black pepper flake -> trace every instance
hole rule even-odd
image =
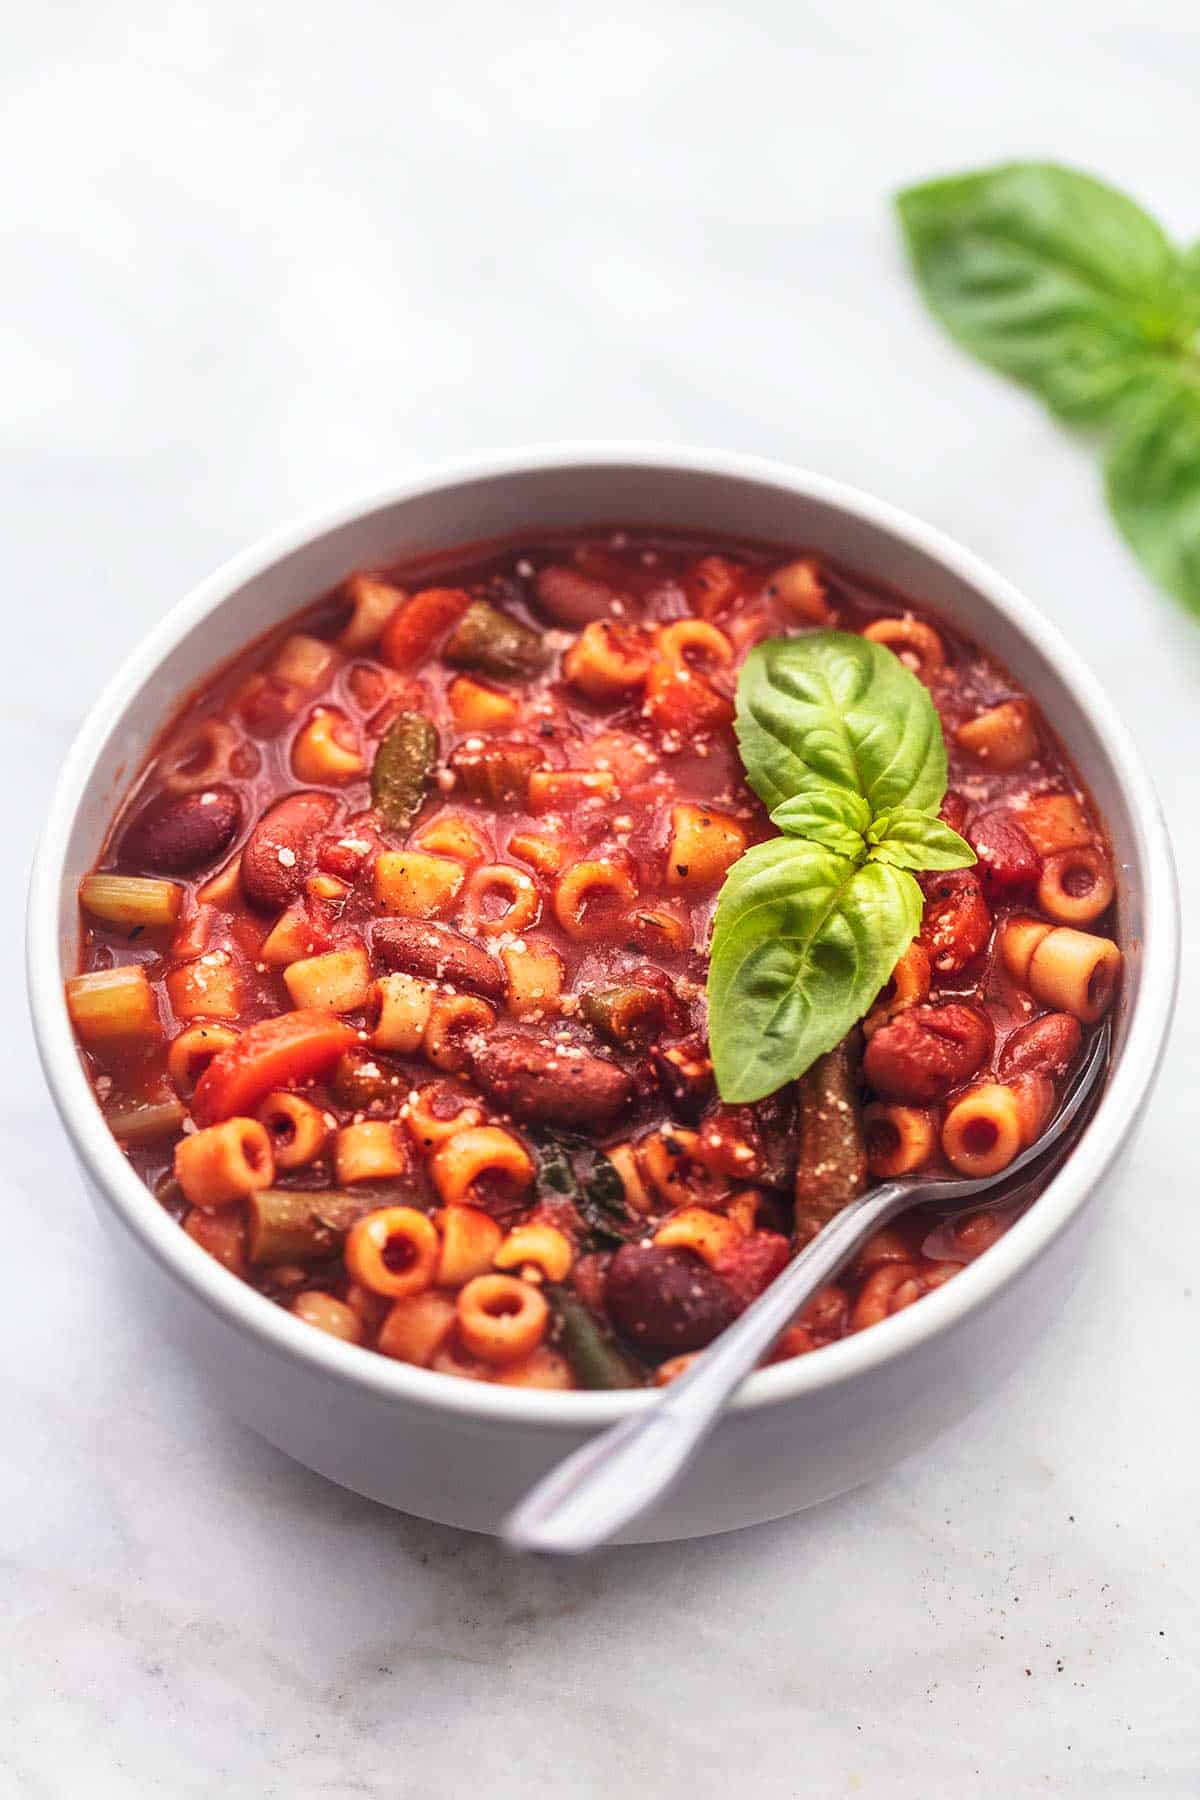
[[[682,878],[686,878],[689,871],[689,865],[683,864],[676,864],[676,873]]]

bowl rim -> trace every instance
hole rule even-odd
[[[1174,1006],[1179,964],[1179,898],[1170,844],[1157,795],[1130,733],[1099,683],[1059,631],[1006,579],[939,529],[849,484],[758,455],[636,440],[574,440],[479,452],[422,465],[403,480],[308,513],[234,555],[181,599],[130,652],[90,709],[63,763],[33,864],[27,922],[27,981],[35,1038],[51,1094],[76,1154],[118,1221],[154,1260],[208,1309],[267,1351],[384,1400],[480,1422],[575,1430],[600,1427],[653,1400],[656,1389],[608,1392],[524,1390],[447,1378],[334,1339],[297,1319],[217,1264],[163,1210],[133,1171],[103,1122],[74,1041],[61,988],[57,923],[66,850],[94,763],[128,703],[183,637],[227,596],[286,556],[370,514],[436,491],[484,480],[588,467],[705,474],[773,487],[845,512],[904,541],[983,595],[1045,659],[1105,744],[1133,824],[1145,911],[1141,978],[1122,1053],[1086,1135],[1034,1204],[995,1246],[916,1306],[811,1355],[782,1362],[752,1374],[730,1405],[733,1412],[753,1411],[827,1392],[917,1350],[995,1296],[1027,1268],[1080,1211],[1132,1131],[1162,1059]]]

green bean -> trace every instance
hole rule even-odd
[[[371,773],[372,800],[385,825],[394,830],[406,830],[422,806],[437,760],[439,747],[437,733],[431,722],[418,713],[406,711],[398,714],[389,726],[377,749]]]
[[[338,1191],[291,1190],[269,1188],[250,1195],[246,1201],[247,1257],[254,1264],[270,1266],[321,1261],[335,1254],[348,1230],[359,1218],[379,1204],[378,1198],[365,1194],[349,1194]]]
[[[538,634],[485,601],[474,601],[464,615],[444,648],[445,659],[455,665],[499,678],[528,678],[546,666],[548,655]]]
[[[662,995],[651,987],[635,982],[607,989],[590,991],[582,996],[580,1010],[587,1023],[619,1046],[634,1046],[644,1044],[662,1028],[664,1007]]]
[[[577,1381],[586,1389],[604,1389],[627,1388],[642,1385],[630,1364],[605,1336],[591,1311],[579,1300],[560,1288],[554,1288],[551,1295],[559,1318],[561,1345]]]
[[[461,791],[466,797],[497,808],[524,806],[527,797],[530,776],[534,770],[543,766],[543,756],[536,748],[516,742],[502,741],[471,748],[461,745],[451,753],[449,764]]]
[[[186,1108],[175,1098],[157,1103],[125,1106],[106,1113],[106,1121],[113,1135],[124,1144],[143,1144],[177,1133],[188,1116]]]
[[[816,1061],[798,1083],[799,1115],[799,1151],[795,1187],[796,1232],[800,1242],[806,1241],[865,1189],[867,1167],[859,1088],[859,1035],[857,1029],[830,1052]]]

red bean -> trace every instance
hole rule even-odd
[[[164,873],[180,874],[190,872],[215,859],[232,842],[241,821],[241,804],[236,794],[225,787],[205,788],[175,796],[162,794],[143,808],[123,834],[120,845],[120,860],[123,866],[134,866]]]
[[[572,627],[582,626],[594,620],[614,617],[614,602],[618,597],[606,583],[568,567],[552,565],[538,572],[534,583],[537,600],[542,610],[558,623]]]
[[[387,966],[429,980],[447,981],[457,988],[467,988],[489,1000],[502,1000],[506,987],[505,976],[497,961],[480,946],[451,927],[431,921],[390,918],[378,922],[373,928],[371,947],[375,957]]]
[[[918,1004],[875,1032],[864,1054],[863,1071],[868,1084],[884,1098],[910,1104],[920,1104],[939,1099],[973,1075],[989,1056],[994,1033],[990,1021],[976,1009],[956,1002],[939,1005]]]
[[[609,1268],[605,1284],[605,1307],[614,1326],[633,1346],[652,1354],[676,1354],[703,1348],[731,1323],[740,1308],[730,1287],[690,1251],[631,1243],[618,1250]]]
[[[577,1045],[564,1045],[519,1031],[485,1040],[472,1050],[472,1070],[478,1084],[498,1105],[518,1119],[533,1123],[557,1124],[586,1130],[610,1124],[633,1100],[633,1086],[628,1076],[612,1062],[583,1050]]]
[[[1072,1015],[1060,1012],[1045,1014],[1014,1031],[1005,1042],[999,1061],[999,1073],[1005,1079],[1021,1073],[1040,1072],[1058,1080],[1065,1074],[1079,1052],[1082,1039],[1081,1025]]]
[[[262,911],[280,912],[300,891],[314,864],[318,838],[331,825],[339,804],[331,795],[308,790],[289,796],[268,810],[256,825],[243,851],[240,870],[242,888],[248,903]]]
[[[1042,873],[1042,858],[1022,827],[1010,813],[997,809],[984,815],[969,830],[968,839],[978,858],[977,870],[986,892],[994,898],[1005,897],[1034,886]]]
[[[971,871],[951,871],[925,878],[926,901],[920,936],[936,975],[958,973],[986,948],[991,929],[991,915],[984,898],[980,882]]]

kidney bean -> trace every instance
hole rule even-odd
[[[1019,1073],[1040,1072],[1060,1080],[1078,1054],[1082,1039],[1080,1023],[1068,1013],[1049,1013],[1031,1021],[1011,1034],[1004,1044],[999,1061],[999,1074],[1006,1079]]]
[[[994,898],[1004,897],[1034,886],[1041,875],[1042,858],[1021,826],[1011,814],[1000,809],[983,815],[969,830],[968,839],[978,858],[977,872],[981,879],[985,892]]]
[[[728,1284],[741,1310],[749,1305],[771,1283],[787,1264],[790,1254],[789,1240],[781,1234],[769,1231],[755,1231],[720,1255],[715,1265],[716,1271]]]
[[[582,626],[595,620],[614,617],[614,602],[618,597],[606,583],[565,566],[552,565],[541,570],[536,577],[534,584],[537,600],[542,610],[558,623],[570,627]]]
[[[634,1346],[652,1354],[675,1354],[703,1348],[731,1323],[740,1308],[731,1287],[690,1251],[650,1245],[632,1244],[621,1247],[611,1261],[605,1283],[605,1307],[613,1326]]]
[[[283,909],[300,891],[314,863],[318,838],[332,823],[339,805],[332,796],[312,790],[292,794],[268,810],[255,827],[243,850],[240,875],[242,888],[248,902],[259,910],[277,912]]]
[[[991,929],[991,914],[984,898],[980,882],[972,872],[959,870],[936,874],[923,881],[926,899],[920,937],[935,972],[943,975],[959,972],[985,949]]]
[[[429,980],[445,981],[458,988],[466,988],[490,1000],[498,1001],[504,997],[506,984],[503,971],[495,959],[479,945],[448,925],[423,920],[391,918],[376,922],[371,935],[371,952],[388,967]]]
[[[632,1103],[634,1089],[629,1077],[613,1063],[579,1048],[517,1031],[507,1035],[489,1038],[471,1051],[471,1068],[477,1082],[498,1105],[518,1119],[534,1124],[553,1124],[586,1129],[605,1126]]]
[[[874,1033],[865,1051],[863,1067],[868,1084],[882,1097],[904,1103],[919,1104],[939,1099],[967,1080],[987,1060],[993,1041],[993,1028],[987,1017],[972,1007],[957,1003],[917,1005]]]
[[[239,827],[242,807],[236,794],[227,788],[215,786],[177,795],[160,795],[143,808],[122,835],[119,854],[122,865],[133,865],[163,873],[183,874],[210,862],[230,845]]]

